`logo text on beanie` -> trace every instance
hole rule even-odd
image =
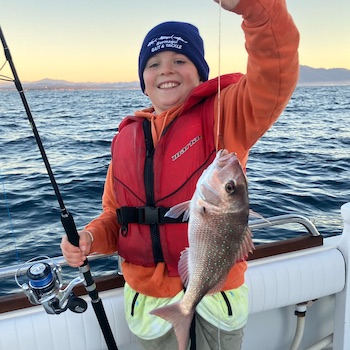
[[[168,48],[181,50],[184,43],[187,44],[188,42],[181,37],[179,36],[175,36],[174,34],[170,36],[160,36],[159,38],[155,38],[150,41],[147,45],[147,47],[151,47],[151,52],[153,53],[161,49],[164,49]]]

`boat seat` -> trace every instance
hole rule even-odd
[[[249,298],[250,314],[255,313],[314,300],[321,297],[334,294],[340,292],[345,286],[345,263],[343,255],[338,249],[334,248],[321,247],[311,249],[312,253],[308,250],[304,250],[251,261],[248,264],[248,269],[246,275],[246,282],[249,288]]]

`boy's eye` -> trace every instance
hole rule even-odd
[[[149,68],[154,68],[158,66],[159,64],[156,62],[151,63],[149,64]]]
[[[176,60],[175,59],[175,64],[181,64],[185,63],[185,61],[180,59]]]

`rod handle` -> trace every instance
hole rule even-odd
[[[74,220],[72,214],[68,212],[67,212],[61,215],[61,221],[70,243],[77,247],[79,247],[79,237]]]

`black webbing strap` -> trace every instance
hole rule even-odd
[[[161,243],[159,225],[155,224],[151,224],[150,227],[150,231],[152,242],[152,247],[154,263],[156,264],[160,262],[165,262]]]
[[[196,332],[195,328],[196,324],[196,313],[194,313],[193,316],[190,327],[189,337],[190,343],[190,349],[188,350],[196,350]],[[186,292],[186,288],[184,285],[183,290],[185,294]]]
[[[122,227],[130,223],[136,223],[149,225],[154,224],[179,223],[183,223],[183,214],[177,218],[170,218],[164,216],[170,208],[164,207],[152,207],[148,206],[140,207],[129,207],[125,206],[117,209],[117,214],[118,222]]]
[[[194,315],[191,323],[190,330],[190,350],[196,350],[196,334],[195,330],[196,316]]]
[[[151,128],[151,123],[149,120],[145,119],[142,124],[144,133],[145,143],[145,147],[146,155],[145,153],[144,172],[144,182],[146,197],[146,207],[156,207],[155,203],[154,192],[154,152],[155,152],[152,135]],[[162,248],[159,226],[157,223],[149,223],[150,230],[150,234],[152,242],[153,259],[156,264],[159,262],[164,262],[164,258]],[[155,221],[157,214],[154,212],[147,210],[147,212],[151,213],[150,217],[145,216],[147,221],[152,221],[152,216]]]

